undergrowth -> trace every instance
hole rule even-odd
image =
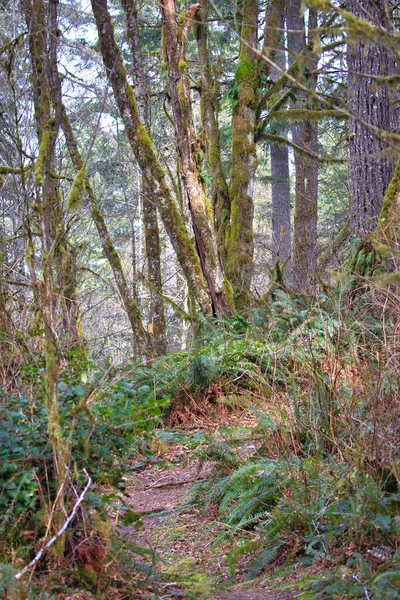
[[[205,507],[216,506],[224,526],[216,544],[230,540],[229,562],[232,576],[245,570],[248,578],[298,565],[319,565],[317,572],[304,578],[300,599],[343,597],[395,598],[400,576],[400,541],[399,488],[400,480],[399,334],[400,298],[389,290],[376,288],[348,311],[345,294],[321,298],[313,304],[277,289],[265,306],[214,325],[206,325],[189,350],[172,353],[148,363],[125,368],[123,373],[98,375],[98,384],[66,379],[60,383],[63,424],[67,435],[73,430],[71,446],[77,473],[86,467],[99,485],[119,486],[128,455],[140,448],[143,457],[151,457],[151,443],[145,437],[161,424],[185,427],[223,420],[236,410],[253,417],[258,425],[253,429],[254,449],[250,454],[241,453],[220,436],[199,445],[195,453],[202,460],[213,460],[218,467],[213,478],[195,489],[197,501]],[[33,540],[44,534],[41,514],[51,494],[51,464],[39,385],[32,396],[31,378],[41,379],[37,371],[27,377],[26,392],[3,400],[0,415],[0,483],[2,555],[8,561],[27,556],[32,548],[32,538],[24,539],[20,531],[34,531]],[[102,504],[101,494],[93,494],[90,502]]]

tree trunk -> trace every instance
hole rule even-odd
[[[98,33],[101,53],[108,78],[112,86],[116,102],[122,119],[124,123],[127,137],[137,161],[151,190],[152,196],[160,212],[163,222],[186,278],[204,314],[210,314],[210,300],[201,269],[199,260],[194,247],[190,240],[184,223],[166,182],[165,174],[155,154],[152,142],[146,129],[140,119],[135,97],[132,88],[127,81],[127,76],[118,47],[114,38],[114,32],[107,6],[107,0],[91,0],[92,8],[95,17]]]
[[[232,283],[238,304],[247,304],[249,297],[252,277],[254,248],[253,227],[254,204],[253,200],[254,182],[257,165],[257,159],[255,137],[255,130],[257,118],[258,98],[257,91],[259,79],[258,66],[258,58],[255,52],[257,48],[258,16],[259,7],[258,0],[243,0],[241,15],[238,24],[240,24],[240,44],[239,59],[235,74],[236,97],[232,117],[232,165],[229,191],[231,203],[231,214],[228,249],[227,272],[229,278]]]
[[[65,518],[64,502],[65,498],[65,482],[67,474],[67,450],[62,436],[57,393],[60,354],[59,341],[56,329],[57,299],[61,290],[55,293],[55,279],[53,271],[53,264],[57,242],[60,208],[59,203],[60,199],[55,178],[52,177],[55,161],[55,148],[60,122],[60,104],[52,105],[52,97],[55,93],[52,66],[54,58],[56,40],[51,40],[49,52],[45,6],[42,0],[23,1],[23,8],[28,29],[28,38],[32,69],[33,93],[36,127],[39,145],[38,157],[34,166],[35,194],[35,202],[40,221],[42,253],[42,282],[38,282],[33,275],[34,265],[31,270],[35,296],[43,318],[45,334],[45,358],[46,362],[45,381],[45,396],[48,424],[48,433],[52,448],[55,472],[56,492],[54,503],[54,531],[59,531]],[[50,37],[52,37],[57,18],[57,1],[53,0],[49,5],[51,22]],[[60,536],[54,546],[55,559],[60,562],[64,554],[64,537]]]
[[[159,294],[150,291],[149,325],[148,329],[151,354],[158,357],[167,351],[166,327],[164,305],[162,298],[161,255],[161,248],[156,206],[152,200],[151,190],[143,174],[142,176],[141,189],[142,211],[144,228],[148,278],[153,287],[158,290]],[[132,59],[132,74],[135,87],[139,115],[144,125],[149,129],[148,106],[148,80],[143,63],[141,51],[136,0],[121,0],[126,15],[127,33]]]
[[[375,239],[381,244],[385,246],[383,254],[390,255],[385,257],[387,270],[395,273],[396,280],[392,282],[398,284],[398,275],[400,263],[399,255],[400,241],[400,161],[399,159],[393,177],[389,185],[384,198],[375,234]]]
[[[274,265],[278,260],[280,265],[285,264],[284,275],[284,279],[285,283],[292,283],[291,239],[290,198],[289,161],[289,156],[288,147],[284,145],[272,144],[270,154],[272,183],[271,181],[272,203],[272,261]]]
[[[295,200],[294,223],[293,252],[293,272],[294,284],[298,291],[311,295],[315,289],[315,275],[317,264],[317,219],[318,197],[318,162],[305,154],[295,151]],[[302,0],[295,0],[290,4],[287,14],[288,40],[289,51],[295,59],[306,46],[304,17],[301,13]],[[318,130],[318,124],[307,120],[292,125],[292,139],[295,144],[317,154]],[[310,108],[306,92],[298,92],[296,107]],[[309,38],[316,25],[316,12],[310,10],[308,26],[309,30]],[[314,57],[310,56],[307,62],[307,69],[309,73],[313,73],[317,67]],[[315,89],[316,83],[316,77],[308,74],[308,79],[303,77],[310,89]]]
[[[347,58],[349,77],[349,109],[355,117],[350,119],[349,158],[349,181],[351,205],[351,218],[353,234],[358,237],[364,233],[375,229],[386,190],[392,178],[395,167],[395,160],[386,154],[387,148],[385,141],[365,128],[356,118],[387,131],[392,131],[396,124],[395,109],[391,106],[387,87],[376,81],[376,77],[392,75],[396,71],[395,59],[386,48],[379,44],[368,40],[361,39],[355,44],[348,42]],[[391,28],[380,0],[347,0],[346,7],[349,12],[379,27]]]
[[[233,309],[226,288],[226,283],[217,245],[213,222],[213,211],[207,195],[201,168],[203,153],[201,142],[195,135],[192,115],[189,80],[186,71],[187,64],[186,49],[189,33],[196,13],[200,8],[200,4],[193,4],[178,18],[175,0],[162,0],[163,28],[163,37],[168,66],[168,75],[171,97],[179,164],[186,197],[191,216],[197,249],[204,277],[207,282],[214,314],[219,317]]]
[[[292,271],[291,246],[291,218],[289,164],[289,156],[288,145],[273,143],[272,142],[270,152],[271,189],[272,201],[272,264],[275,265],[278,261],[280,265],[285,265],[284,272],[284,282],[288,284],[292,283],[293,275]],[[276,64],[285,70],[285,48],[283,44],[277,52],[275,59]],[[283,125],[274,128],[273,133],[277,133],[286,138],[287,136],[287,128]],[[281,73],[274,70],[271,75],[274,80],[279,79]]]
[[[227,258],[227,249],[230,215],[230,205],[229,190],[225,175],[222,167],[219,125],[217,116],[218,110],[218,84],[212,73],[212,69],[208,50],[207,31],[208,4],[207,0],[202,0],[201,8],[197,15],[198,19],[194,23],[194,31],[197,42],[199,59],[201,67],[201,85],[200,108],[202,126],[201,139],[204,143],[206,157],[212,177],[211,190],[211,198],[214,211],[214,219],[217,243],[223,265],[226,266]]]

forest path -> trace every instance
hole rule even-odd
[[[232,579],[228,561],[228,555],[234,541],[223,535],[221,543],[213,543],[224,530],[224,524],[218,520],[218,509],[212,503],[205,509],[193,500],[194,490],[211,476],[216,467],[211,460],[201,464],[190,444],[175,444],[164,450],[162,466],[155,465],[127,476],[126,485],[127,503],[135,513],[140,514],[143,526],[137,531],[133,525],[121,528],[121,536],[126,542],[139,546],[144,552],[140,558],[141,568],[152,573],[156,580],[156,596],[150,596],[161,600],[172,598],[186,598],[196,600],[290,600],[296,597],[295,592],[280,590],[276,581],[272,588],[266,573],[259,581],[245,582],[245,569],[238,565],[236,569],[236,579]],[[198,437],[203,433],[198,431]]]

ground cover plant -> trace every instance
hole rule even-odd
[[[301,598],[346,597],[396,598],[400,573],[398,549],[400,537],[398,452],[400,435],[399,425],[397,320],[398,296],[374,285],[373,294],[362,298],[357,311],[351,314],[342,306],[344,295],[311,304],[282,290],[275,293],[268,304],[242,318],[205,326],[190,351],[174,353],[135,367],[112,372],[95,373],[91,382],[76,382],[76,377],[66,372],[58,387],[64,399],[61,420],[73,460],[71,464],[78,490],[84,485],[83,469],[90,471],[94,484],[66,541],[66,562],[80,571],[87,586],[105,590],[108,583],[98,583],[108,553],[116,552],[109,537],[109,512],[117,510],[124,525],[141,526],[141,517],[118,496],[129,473],[127,459],[134,469],[155,468],[170,445],[185,447],[180,462],[193,454],[201,464],[210,461],[216,466],[211,476],[195,484],[191,499],[201,512],[212,507],[221,525],[212,543],[215,548],[228,543],[226,562],[230,577],[251,580],[266,573],[282,573],[317,565],[315,573],[303,575]],[[48,443],[46,410],[40,400],[43,388],[40,369],[29,368],[25,374],[25,392],[3,398],[0,425],[2,558],[21,565],[31,557],[33,545],[45,534],[44,525],[54,500],[52,451]],[[210,425],[226,422],[237,413],[247,417],[251,426],[222,433]],[[146,549],[137,544],[129,551],[146,556]],[[78,551],[87,535],[92,550]],[[198,433],[190,438],[190,427],[197,427]],[[179,429],[164,429],[167,424]]]

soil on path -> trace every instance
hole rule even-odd
[[[140,559],[144,570],[151,571],[158,580],[157,595],[158,599],[177,598],[189,598],[199,600],[292,600],[295,596],[294,592],[281,590],[276,585],[272,588],[265,575],[262,582],[242,582],[244,571],[237,570],[237,577],[234,582],[226,559],[233,540],[224,539],[218,544],[214,543],[223,530],[224,524],[219,522],[217,510],[210,506],[206,509],[201,509],[195,502],[190,503],[190,494],[199,483],[211,476],[215,466],[210,462],[201,465],[197,462],[193,461],[183,466],[171,469],[148,469],[128,477],[126,488],[128,503],[133,511],[141,515],[143,526],[138,531],[132,526],[122,528],[121,537],[127,542],[135,544],[146,551]]]

